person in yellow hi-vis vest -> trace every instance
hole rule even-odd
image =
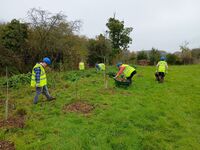
[[[133,67],[129,65],[120,63],[117,63],[117,66],[119,70],[115,77],[113,78],[115,78],[119,77],[122,73],[126,76],[125,77],[128,81],[128,82],[132,83],[132,78],[136,73],[136,69]]]
[[[165,57],[162,56],[160,59],[161,60],[157,63],[156,68],[156,74],[155,72],[156,79],[157,81],[162,82],[164,81],[165,74],[167,73],[168,67],[166,60],[165,62]]]
[[[85,67],[84,62],[80,62],[79,65],[79,70],[85,70]]]
[[[45,57],[42,62],[38,63],[34,66],[32,70],[31,83],[31,87],[35,87],[36,89],[36,95],[35,95],[33,103],[36,104],[38,103],[38,100],[39,96],[41,93],[45,95],[47,99],[48,100],[50,101],[56,99],[53,97],[51,97],[48,91],[47,84],[47,80],[45,70],[46,67],[51,64],[51,60],[47,57]]]
[[[95,68],[96,66],[97,71],[105,71],[106,67],[105,69],[105,64],[103,63],[98,63],[100,64],[95,64]]]

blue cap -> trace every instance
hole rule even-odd
[[[118,67],[119,67],[123,64],[120,62],[115,65]]]
[[[159,59],[162,61],[166,60],[165,59],[165,57],[163,56]]]
[[[49,65],[51,64],[51,60],[47,57],[45,57],[44,59],[43,57],[43,62],[44,62]]]

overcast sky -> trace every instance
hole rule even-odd
[[[179,45],[183,44],[184,41],[188,41],[190,49],[200,47],[200,0],[0,0],[0,21],[9,21],[14,18],[18,19],[22,19],[26,17],[27,11],[31,8],[40,8],[55,13],[62,11],[67,16],[69,21],[74,20],[80,20],[83,22],[80,34],[92,38],[101,33],[104,33],[106,29],[106,23],[109,17],[113,17],[113,14],[116,13],[116,18],[125,22],[125,26],[134,28],[131,35],[133,42],[130,46],[130,50],[148,50],[154,47],[161,50],[165,50],[169,52],[173,52],[179,50]]]

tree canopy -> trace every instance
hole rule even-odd
[[[121,21],[117,19],[116,20],[114,16],[113,18],[109,18],[107,23],[106,25],[108,29],[107,33],[109,34],[109,37],[112,43],[113,53],[112,51],[113,55],[118,54],[123,50],[127,50],[132,41],[132,37],[131,39],[130,34],[133,29],[132,27],[125,27],[124,25],[124,21]]]

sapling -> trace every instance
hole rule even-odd
[[[6,66],[6,79],[7,83],[6,90],[7,88],[6,93],[6,98],[5,111],[5,119],[7,122],[8,116],[8,70]]]

